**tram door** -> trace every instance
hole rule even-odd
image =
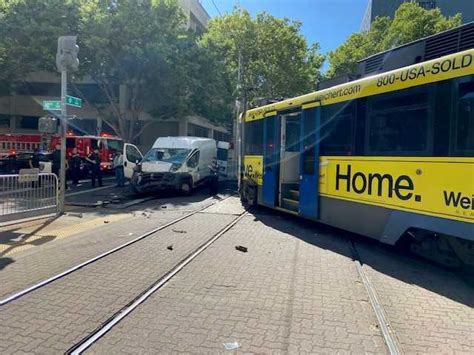
[[[271,207],[274,207],[278,205],[277,200],[278,193],[279,169],[279,123],[280,121],[279,116],[273,116],[264,119],[264,158],[262,199],[264,204]]]
[[[282,208],[296,212],[299,212],[299,194],[300,166],[300,146],[301,124],[302,112],[281,115],[280,156],[279,193],[279,204]]]
[[[320,107],[315,108],[304,111],[301,127],[301,152],[300,169],[301,173],[300,180],[300,186],[299,213],[303,216],[313,218],[319,218],[318,213],[318,192],[319,188],[318,184],[319,174],[319,148],[320,134],[319,130],[320,126]]]

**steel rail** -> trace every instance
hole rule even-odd
[[[160,278],[134,299],[127,305],[117,312],[110,318],[106,321],[98,328],[67,351],[67,354],[77,355],[81,354],[89,348],[103,336],[126,317],[158,290],[167,283],[188,264],[217,240],[248,214],[248,212],[244,212],[236,218],[205,242],[193,252],[182,260],[164,276]]]
[[[196,214],[228,198],[228,197],[213,203],[208,204],[201,208],[173,220],[172,221],[160,226],[146,232],[134,239],[109,250],[70,268],[62,272],[36,283],[31,286],[16,292],[0,300],[0,306],[3,306],[28,294],[57,280],[62,278],[97,261],[140,241],[158,232],[175,224]]]
[[[395,332],[391,326],[383,306],[380,301],[375,287],[370,280],[364,269],[360,256],[352,239],[350,246],[353,256],[353,260],[356,266],[357,271],[362,281],[368,295],[370,303],[373,309],[385,342],[391,355],[398,355],[403,354],[402,348],[397,337]]]

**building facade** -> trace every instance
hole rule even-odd
[[[366,31],[370,29],[371,24],[375,19],[377,17],[387,16],[393,18],[396,11],[402,3],[414,1],[422,7],[426,9],[432,9],[439,8],[444,16],[453,16],[458,13],[462,13],[462,19],[463,23],[474,21],[474,1],[470,0],[369,0],[361,26],[361,31]]]
[[[0,134],[17,133],[38,133],[38,119],[47,114],[42,108],[42,101],[47,100],[58,100],[61,92],[60,79],[58,73],[40,72],[31,74],[25,82],[17,85],[13,91],[9,92],[0,87]],[[152,120],[136,143],[145,151],[153,144],[156,138],[162,136],[193,135],[212,138],[220,140],[230,140],[230,135],[227,128],[215,125],[203,117],[193,116],[164,120],[156,120],[149,114],[144,112],[139,119],[142,125]],[[74,118],[69,120],[69,127],[77,134],[97,135],[103,132],[114,133],[101,118],[97,111],[85,101],[82,108],[68,107],[68,115]],[[210,18],[199,0],[178,0],[188,20],[187,27],[197,31],[204,30]],[[107,98],[101,98],[103,94],[92,80],[86,77],[81,81],[76,83],[82,92],[87,92],[89,97],[94,97],[96,103],[108,104]],[[126,114],[127,108],[123,103],[127,102],[127,94],[125,84],[118,88],[120,105]]]

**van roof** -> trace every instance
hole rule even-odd
[[[210,145],[216,146],[216,142],[214,139],[198,137],[178,136],[170,137],[159,137],[153,145],[153,148],[186,148],[190,149],[195,148],[200,148],[204,146],[212,146]]]

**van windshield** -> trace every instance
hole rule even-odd
[[[191,151],[190,149],[178,148],[153,148],[143,157],[143,162],[150,161],[160,161],[172,163],[182,164]]]

